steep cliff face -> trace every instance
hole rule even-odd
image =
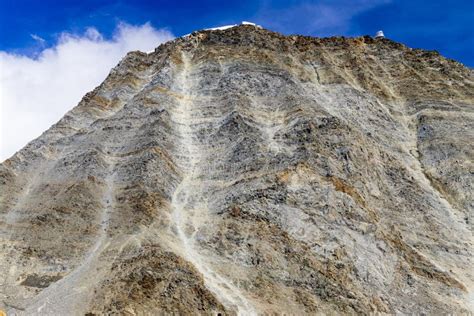
[[[0,166],[0,307],[14,314],[146,314],[169,313],[276,314],[351,313],[460,313],[474,310],[473,234],[474,188],[474,78],[469,69],[436,53],[412,49],[386,39],[288,37],[249,25],[222,30],[197,32],[162,45],[150,54],[130,52],[105,81],[45,133]]]

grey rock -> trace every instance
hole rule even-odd
[[[412,49],[388,39],[286,36],[245,24],[225,30],[200,31],[164,44],[151,53],[130,52],[111,72],[107,79],[45,133],[0,165],[0,307],[12,314],[187,314],[366,314],[370,313],[457,314],[474,312],[473,230],[474,190],[474,84],[472,70],[430,51]],[[62,275],[45,283],[41,277]]]

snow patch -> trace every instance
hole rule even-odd
[[[252,22],[244,21],[242,21],[241,24],[237,24],[227,25],[216,27],[203,29],[203,31],[210,31],[221,30],[225,30],[241,25],[248,25],[253,26],[257,28],[261,28],[263,27]],[[182,36],[180,37],[187,37],[191,35],[193,33],[189,33]]]
[[[263,27],[252,22],[244,21],[243,22],[242,20],[241,25],[250,25],[258,28],[262,28]]]
[[[225,30],[239,25],[235,24],[232,24],[234,25],[228,25],[217,27],[211,28],[207,28],[203,30],[212,30],[210,31],[217,30]]]

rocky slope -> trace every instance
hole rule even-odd
[[[412,49],[387,39],[285,36],[245,24],[225,30],[201,31],[159,46],[153,53],[130,52],[111,72],[107,79],[50,129],[0,166],[0,307],[13,315],[155,314],[315,314],[419,313],[438,314],[474,312],[473,234],[474,188],[474,76],[469,69],[434,52]]]

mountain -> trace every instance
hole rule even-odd
[[[188,314],[366,314],[370,313],[455,314],[474,312],[473,225],[474,197],[474,74],[470,69],[433,51],[413,49],[384,38],[316,38],[301,36],[285,36],[249,24],[218,30],[203,30],[161,45],[152,53],[131,52],[113,69],[105,81],[45,133],[0,165],[0,307],[13,315],[86,315],[119,314],[127,315]]]

